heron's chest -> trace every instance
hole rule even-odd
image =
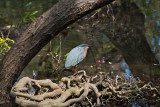
[[[84,51],[83,55],[86,56],[88,48],[89,47],[82,47]]]

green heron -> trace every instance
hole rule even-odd
[[[66,69],[70,69],[70,68],[74,67],[75,74],[77,72],[76,69],[76,65],[79,63],[86,57],[88,48],[91,47],[93,47],[93,45],[83,44],[80,45],[72,49],[69,53],[66,59],[65,66]]]

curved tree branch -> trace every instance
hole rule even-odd
[[[80,18],[96,9],[97,9],[112,2],[113,0],[61,0],[49,10],[40,16],[37,20],[37,21],[31,24],[28,29],[24,32],[20,38],[16,43],[11,49],[5,57],[2,62],[2,68],[0,74],[0,105],[2,105],[6,104],[7,107],[11,104],[10,101],[9,93],[13,83],[14,83],[22,71],[25,67],[36,54],[53,38],[61,31],[74,22]]]

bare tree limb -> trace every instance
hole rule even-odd
[[[113,0],[61,0],[49,10],[43,14],[38,18],[36,22],[32,23],[29,27],[22,35],[5,57],[2,62],[2,67],[0,74],[0,105],[11,106],[9,93],[13,84],[16,80],[22,71],[25,67],[30,61],[48,42],[69,25],[73,23],[80,18],[87,14],[88,14],[96,9],[97,9],[112,2]]]

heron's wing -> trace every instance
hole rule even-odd
[[[81,62],[85,57],[84,50],[84,49],[80,47],[75,47],[77,48],[73,48],[69,53],[66,59],[65,66],[65,68],[71,68],[69,67],[74,66]]]

